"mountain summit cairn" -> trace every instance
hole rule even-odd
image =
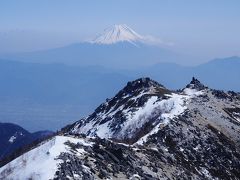
[[[186,88],[194,89],[198,90],[202,90],[208,88],[202,84],[199,80],[194,77],[192,77],[192,79],[190,83],[190,84],[187,85]]]

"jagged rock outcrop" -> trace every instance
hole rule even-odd
[[[102,138],[110,138],[119,141],[123,142],[132,143],[136,142],[139,138],[151,131],[157,124],[164,123],[167,121],[165,117],[161,117],[162,114],[170,114],[173,109],[179,104],[174,105],[174,100],[183,98],[183,96],[180,96],[175,93],[173,93],[162,85],[154,81],[149,78],[142,78],[128,83],[122,90],[117,93],[115,97],[109,99],[98,107],[93,114],[84,119],[83,119],[76,123],[74,127],[71,131],[73,133],[83,133],[89,136],[98,136]],[[177,103],[184,103],[182,101]]]
[[[188,88],[199,90],[202,90],[208,88],[206,86],[202,84],[199,80],[194,77],[193,77],[190,83],[191,84],[189,84],[185,87]]]

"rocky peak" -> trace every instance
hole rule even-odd
[[[113,110],[119,108],[120,106],[129,107],[129,105],[137,107],[139,107],[143,106],[146,101],[153,95],[160,97],[164,96],[166,94],[170,93],[170,91],[164,87],[164,86],[153,80],[147,77],[145,78],[140,78],[133,81],[129,81],[125,87],[116,94],[113,98],[109,99],[107,99],[105,103],[101,104],[95,111],[94,116],[96,112],[97,113],[100,113],[104,111],[109,111],[110,109]],[[131,101],[128,103],[126,102]]]
[[[186,88],[194,89],[198,90],[202,90],[208,88],[206,86],[202,84],[199,80],[194,77],[192,77],[192,79],[190,83],[190,84],[187,85]]]
[[[170,113],[175,107],[177,103],[182,102],[181,97],[176,94],[174,96],[171,91],[167,89],[159,83],[148,78],[141,78],[130,82],[112,98],[107,100],[106,102],[102,104],[89,116],[85,119],[79,121],[74,127],[71,131],[76,134],[77,133],[81,133],[85,134],[89,136],[98,136],[102,138],[111,138],[123,142],[131,144],[136,142],[138,140],[143,136],[151,131],[156,124],[163,123],[167,122],[166,118],[161,116],[165,111],[165,114]],[[175,104],[175,98],[180,98]],[[164,99],[164,102],[160,101]]]
[[[148,77],[144,77],[146,78],[142,78],[126,83],[128,84],[124,87],[123,91],[128,92],[132,92],[133,90],[137,91],[135,90],[147,90],[151,88],[158,88],[167,89],[164,86],[153,80]]]

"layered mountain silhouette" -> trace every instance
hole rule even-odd
[[[27,63],[3,60],[0,61],[0,81],[1,85],[0,92],[0,105],[2,110],[0,114],[1,119],[20,124],[29,130],[34,131],[45,129],[46,125],[51,125],[50,127],[55,130],[67,124],[70,120],[75,121],[81,116],[87,115],[90,111],[107,98],[114,95],[124,84],[125,82],[140,76],[149,76],[165,85],[171,89],[178,89],[184,86],[192,76],[199,78],[205,84],[216,89],[240,91],[240,82],[239,84],[240,73],[239,69],[240,65],[240,57],[231,57],[223,59],[217,59],[201,65],[193,67],[186,67],[175,64],[167,63],[161,63],[154,66],[144,68],[136,70],[113,70],[99,66],[77,67],[69,66],[61,64],[49,64]]]
[[[189,57],[176,53],[165,48],[155,44],[151,42],[152,40],[145,36],[139,34],[126,25],[120,25],[115,25],[105,30],[104,33],[89,41],[82,42],[63,47],[48,50],[33,52],[10,54],[0,55],[0,58],[9,59],[27,62],[48,63],[63,63],[69,65],[76,65],[85,66],[100,65],[105,67],[116,68],[124,68],[131,69],[139,67],[143,67],[147,65],[151,65],[155,64],[159,62],[185,62]]]

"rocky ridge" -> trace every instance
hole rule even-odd
[[[115,97],[108,99],[102,104],[89,116],[73,124],[66,127],[55,137],[42,144],[11,162],[0,169],[0,177],[5,179],[13,177],[20,170],[25,172],[24,177],[46,177],[49,179],[240,179],[240,121],[239,117],[240,101],[240,94],[233,92],[225,92],[211,89],[205,86],[195,78],[183,89],[179,91],[173,91],[169,90],[160,84],[148,78],[142,78],[128,83]],[[50,174],[42,173],[38,171],[44,167],[38,167],[35,171],[30,168],[32,164],[31,159],[37,159],[41,157],[43,162],[49,161],[55,165]]]

